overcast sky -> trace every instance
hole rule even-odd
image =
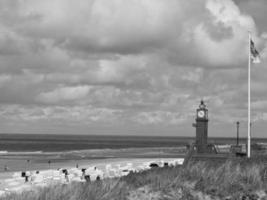
[[[236,130],[235,121],[241,121],[241,136],[246,136],[247,110],[247,74],[248,52],[248,29],[252,32],[254,42],[261,55],[261,64],[252,65],[252,136],[262,137],[266,136],[267,122],[267,69],[266,65],[267,49],[267,0],[113,0],[0,0],[0,133],[37,133],[99,134],[195,136],[195,130],[192,126],[195,116],[195,110],[202,98],[207,102],[209,110],[209,136],[235,136]]]

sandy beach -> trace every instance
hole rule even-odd
[[[4,194],[7,192],[28,190],[40,186],[45,186],[49,184],[64,184],[68,183],[63,171],[65,168],[69,173],[69,182],[76,181],[80,182],[85,181],[82,169],[86,169],[92,180],[95,180],[98,175],[102,178],[117,177],[126,175],[131,171],[137,171],[149,169],[149,165],[152,163],[156,163],[160,166],[164,166],[164,163],[168,163],[172,165],[181,164],[183,160],[186,151],[186,147],[146,147],[142,148],[109,149],[97,149],[77,150],[54,152],[32,151],[34,152],[16,152],[0,151],[0,190]],[[28,183],[22,175],[24,171],[28,177]]]
[[[169,165],[181,165],[183,162],[183,158],[117,158],[111,158],[109,159],[81,160],[69,160],[68,162],[60,163],[60,162],[50,165],[50,169],[43,166],[43,169],[38,169],[38,175],[42,176],[41,180],[37,182],[33,181],[32,177],[36,176],[36,170],[30,170],[25,172],[30,174],[29,180],[30,181],[26,182],[24,177],[21,176],[22,171],[10,172],[0,172],[0,193],[4,194],[10,192],[18,192],[33,189],[40,186],[45,186],[49,184],[64,184],[68,183],[62,175],[60,170],[67,169],[70,177],[69,182],[75,181],[82,182],[86,181],[81,177],[81,169],[90,169],[91,177],[93,177],[96,172],[96,175],[100,175],[101,179],[105,178],[118,177],[126,175],[131,171],[139,171],[149,169],[149,165],[152,163],[156,163],[163,168],[165,162]],[[92,181],[96,178],[91,178]]]
[[[147,148],[138,148],[116,149],[100,149],[78,150],[55,152],[44,152],[40,151],[34,152],[0,152],[0,172],[6,172],[5,168],[7,167],[9,172],[10,171],[40,170],[54,168],[58,168],[62,166],[75,166],[84,163],[88,164],[98,162],[103,162],[100,160],[114,159],[118,159],[122,158],[126,159],[137,158],[163,158],[184,157],[186,151],[186,147],[158,147],[156,148],[151,147]]]

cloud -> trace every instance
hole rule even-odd
[[[265,25],[262,19],[258,25],[257,19],[261,19],[266,4],[263,0],[256,3],[249,1],[241,2],[229,0],[222,1],[216,0],[170,0],[166,1],[160,0],[109,0],[94,0],[74,2],[70,0],[43,1],[39,0],[12,1],[4,0],[0,2],[0,105],[10,106],[11,111],[4,119],[19,120],[15,116],[17,111],[22,119],[32,119],[35,123],[55,118],[62,123],[78,118],[85,121],[117,121],[121,126],[153,124],[170,125],[178,124],[182,126],[191,125],[195,109],[202,97],[209,102],[210,109],[217,112],[213,116],[216,122],[230,121],[245,117],[246,106],[248,29],[253,32],[253,39],[264,59],[267,45]],[[265,95],[265,71],[264,62],[252,70],[252,81],[253,101],[261,102]],[[261,9],[257,15],[252,15],[256,8]],[[92,109],[94,114],[87,113],[86,109]],[[249,4],[253,4],[253,8],[249,9]]]
[[[252,1],[254,0],[234,0],[238,6],[241,12],[246,13],[252,17],[257,23],[257,29],[260,33],[266,31],[266,25],[265,14],[267,7],[266,1],[262,0]]]
[[[247,40],[246,33],[247,29],[255,30],[255,24],[251,17],[241,14],[237,6],[231,0],[223,1],[210,1],[198,3],[194,1],[195,4],[183,1],[175,1],[173,0],[166,2],[159,0],[154,1],[150,0],[141,1],[133,0],[126,2],[119,0],[113,0],[108,3],[102,0],[94,1],[82,2],[78,4],[67,1],[56,0],[53,3],[28,0],[23,3],[16,1],[16,5],[15,16],[19,19],[24,18],[24,22],[15,21],[13,31],[22,33],[26,36],[41,39],[51,40],[55,46],[72,51],[72,53],[82,52],[92,54],[106,53],[109,54],[140,54],[146,52],[153,52],[162,50],[173,44],[175,49],[171,49],[180,58],[176,61],[183,64],[183,57],[187,63],[193,56],[197,58],[191,63],[195,65],[201,61],[203,65],[226,64],[230,65],[233,60],[235,54],[245,45],[241,45]],[[213,53],[216,48],[222,54],[219,58]],[[192,17],[187,14],[193,11],[196,14]],[[11,9],[11,5],[7,4],[5,9]],[[6,13],[5,17],[10,20],[10,16]],[[220,63],[224,60],[229,60],[228,63]],[[191,52],[191,57],[188,57],[187,51]],[[29,18],[29,16],[40,16],[35,18]],[[218,60],[217,64],[212,58]],[[241,56],[245,57],[243,52]],[[192,50],[196,47],[196,51]]]
[[[119,0],[113,0],[108,3],[101,0],[95,1],[82,1],[78,4],[70,1],[57,0],[52,3],[28,0],[23,2],[15,1],[11,4],[4,0],[2,4],[2,11],[3,15],[2,26],[9,32],[8,37],[14,39],[15,35],[23,46],[17,46],[19,42],[9,42],[7,37],[4,41],[9,43],[9,48],[3,48],[10,53],[15,52],[7,49],[24,50],[24,56],[16,57],[16,61],[3,62],[4,66],[18,68],[18,61],[21,68],[27,68],[51,71],[57,70],[64,71],[69,71],[70,66],[76,67],[74,60],[79,60],[79,62],[88,63],[87,68],[93,68],[98,71],[99,79],[109,79],[112,75],[114,80],[123,78],[112,72],[104,77],[100,70],[114,70],[112,66],[124,65],[124,71],[133,69],[132,64],[138,69],[143,63],[125,64],[125,59],[129,62],[140,59],[153,59],[159,57],[173,65],[212,67],[227,67],[238,66],[246,60],[247,29],[255,30],[255,24],[252,18],[241,13],[236,5],[231,1],[196,1],[190,2],[173,0],[166,2],[159,0],[154,1],[150,0],[141,1],[133,0],[126,2]],[[95,59],[98,63],[92,66],[89,62]],[[13,10],[13,16],[5,10]],[[105,63],[109,63],[110,67],[104,67]],[[193,16],[187,13],[195,12]],[[89,56],[95,56],[91,60]]]
[[[86,97],[90,89],[90,87],[86,86],[79,86],[75,87],[66,87],[56,88],[55,90],[47,92],[43,92],[41,93],[37,96],[37,100],[38,100],[45,103],[61,103],[65,101],[69,101],[82,99],[82,98]]]

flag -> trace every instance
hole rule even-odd
[[[260,56],[258,52],[255,47],[254,43],[251,39],[250,41],[250,45],[251,57],[253,63],[260,63]]]

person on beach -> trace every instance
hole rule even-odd
[[[84,167],[82,170],[81,168],[82,174],[81,178],[82,180],[85,179],[85,173],[86,169]]]
[[[28,182],[31,175],[29,171],[26,171],[25,174],[25,182]]]
[[[65,174],[65,176],[66,182],[70,182],[69,181],[68,171],[66,169]]]
[[[51,161],[52,160],[48,160],[49,169],[50,169]]]
[[[4,171],[8,171],[9,169],[7,165],[4,166]]]

